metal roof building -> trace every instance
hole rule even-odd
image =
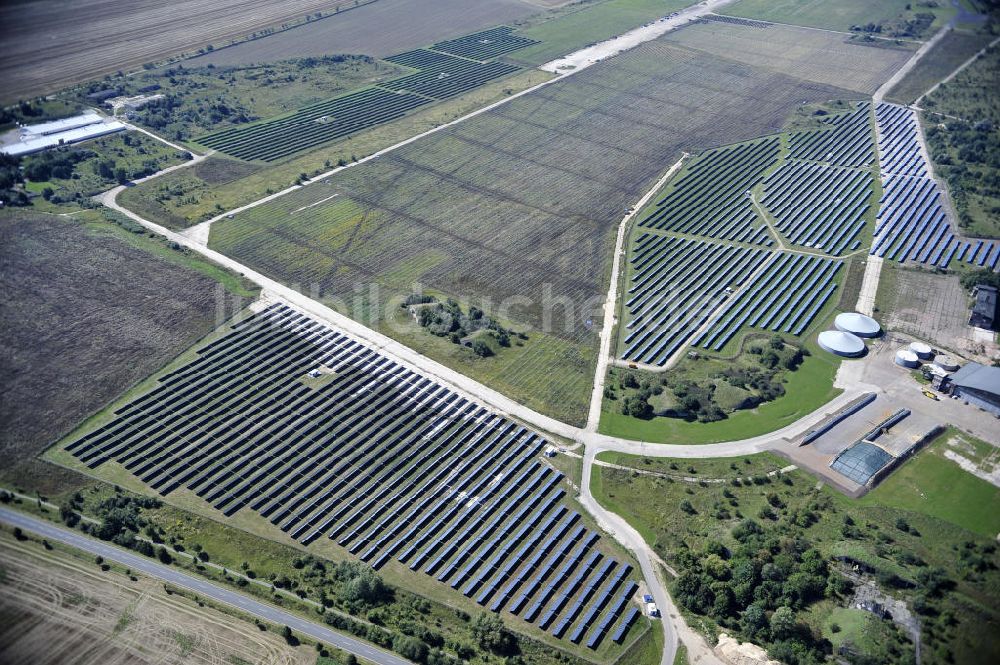
[[[971,362],[965,365],[950,377],[953,394],[967,402],[1000,417],[1000,367],[991,367]]]
[[[24,126],[19,129],[19,141],[0,146],[0,151],[12,156],[20,156],[30,154],[61,145],[66,145],[99,137],[128,129],[123,123],[100,115],[91,111],[69,118],[39,124]]]
[[[1000,322],[998,318],[998,289],[992,286],[984,285],[977,285],[974,291],[975,302],[973,306],[969,323],[970,325],[988,330],[994,330]]]

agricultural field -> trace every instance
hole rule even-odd
[[[380,302],[411,293],[413,284],[493,310],[503,305],[510,324],[529,327],[529,338],[550,337],[569,344],[570,364],[563,355],[521,355],[522,362],[511,368],[504,390],[522,401],[545,399],[542,410],[577,424],[585,419],[596,339],[587,322],[594,318],[605,288],[615,227],[626,209],[684,151],[752,138],[777,129],[797,103],[849,96],[845,91],[741,65],[657,40],[456,125],[276,200],[213,224],[209,244],[281,280],[311,289],[330,302],[342,301],[376,283],[381,291]],[[451,359],[429,349],[431,357],[447,362]],[[673,94],[679,85],[688,91],[682,99]],[[618,137],[612,145],[605,140],[610,130]],[[757,109],[751,117],[743,114],[748,104]]]
[[[912,56],[912,49],[907,46],[877,48],[850,41],[843,35],[792,26],[758,23],[750,25],[714,20],[700,20],[672,33],[668,38],[671,42],[717,56],[734,60],[749,66],[767,69],[783,74],[870,95]]]
[[[858,635],[841,608],[851,607],[864,580],[877,585],[882,592],[905,601],[920,622],[922,663],[991,663],[1000,651],[995,628],[1000,620],[997,592],[1000,587],[995,531],[985,524],[969,525],[965,518],[966,500],[989,501],[978,488],[988,484],[938,456],[939,441],[910,460],[862,500],[849,499],[799,470],[777,473],[788,462],[771,454],[712,460],[661,460],[603,452],[598,459],[628,468],[595,467],[592,490],[604,506],[623,515],[679,574],[671,590],[692,624],[713,637],[723,630],[767,647],[770,657],[790,661],[789,653],[812,652],[819,661],[828,651],[821,638],[831,639],[830,616],[837,615],[843,632]],[[869,654],[879,662],[912,662],[912,642],[905,634],[896,637],[891,623],[882,624],[888,631]],[[790,544],[768,562],[758,558],[771,537]],[[928,497],[918,499],[913,487],[927,488]],[[757,555],[757,564],[745,568],[740,564]],[[771,614],[789,619],[787,627]]]
[[[6,298],[0,321],[5,337],[0,418],[5,424],[0,444],[8,457],[2,475],[5,482],[33,480],[40,491],[53,491],[64,483],[79,483],[79,477],[38,462],[33,458],[87,416],[160,367],[218,325],[219,319],[235,311],[239,298],[256,295],[240,279],[193,255],[172,249],[162,240],[149,238],[133,225],[122,227],[91,210],[65,217],[28,211],[5,211],[0,218],[3,271],[0,279]]]
[[[143,392],[92,419],[49,456],[51,460],[103,474],[124,470],[161,495],[197,496],[228,520],[247,508],[313,552],[337,552],[337,558],[359,559],[376,570],[408,571],[414,585],[448,586],[481,606],[549,636],[557,644],[564,639],[613,660],[646,630],[629,608],[637,587],[631,580],[632,562],[618,558],[577,510],[567,506],[562,474],[540,460],[546,440],[392,361],[368,347],[279,303],[243,319],[145,384]]]
[[[933,178],[920,137],[921,130],[916,112],[909,108],[888,104],[879,104],[876,110],[879,138],[880,161],[884,192],[882,196],[871,253],[884,258],[922,264],[929,267],[948,268],[953,260],[975,268],[1000,269],[1000,242],[994,240],[962,237],[952,220],[940,186]]]
[[[69,661],[83,665],[121,665],[137,663],[152,665],[208,665],[265,662],[280,665],[312,665],[316,659],[315,651],[307,646],[292,648],[277,633],[261,631],[253,624],[166,592],[161,582],[145,578],[131,578],[117,571],[102,571],[93,561],[75,557],[60,550],[45,550],[40,543],[17,541],[5,531],[0,537],[0,615],[5,618],[0,636],[0,659],[4,662],[30,662],[42,665],[58,665]]]
[[[874,3],[869,0],[839,0],[833,3],[822,0],[742,0],[720,10],[726,15],[833,30],[869,33],[884,37],[928,38],[956,13],[947,2],[895,0],[884,0]],[[934,17],[929,21],[918,18],[917,14],[929,14]]]
[[[354,0],[295,0],[278,4],[265,0],[224,0],[207,4],[196,0],[185,0],[167,7],[153,0],[143,0],[126,4],[109,11],[100,0],[85,0],[73,4],[72,8],[41,2],[6,4],[0,9],[0,21],[5,27],[5,58],[0,70],[0,77],[5,82],[0,100],[4,104],[54,91],[79,82],[121,70],[126,71],[163,58],[204,47],[213,42],[217,45],[264,27],[321,13],[326,14],[355,4]],[[44,25],[45,39],[39,40],[39,25]]]
[[[947,182],[950,195],[957,209],[961,229],[968,235],[1000,239],[1000,188],[997,184],[997,169],[996,156],[1000,150],[1000,140],[996,129],[1000,120],[1000,110],[991,92],[1000,81],[1000,48],[993,47],[953,78],[922,100],[923,118],[927,126],[927,137],[935,172]]]
[[[901,104],[911,104],[952,73],[991,41],[991,36],[982,33],[952,30],[925,55],[889,92],[887,96],[887,100]]]
[[[442,40],[453,38],[499,24],[512,22],[543,11],[542,7],[518,0],[436,0],[432,3],[416,0],[378,0],[330,18],[301,25],[294,28],[198,56],[185,62],[185,66],[203,67],[210,64],[219,67],[239,66],[302,57],[315,57],[337,53],[363,54],[379,58]]]
[[[245,160],[274,161],[400,118],[414,108],[466,93],[487,83],[519,71],[519,67],[492,58],[533,43],[529,40],[512,34],[512,27],[500,27],[432,45],[431,49],[409,51],[389,57],[388,61],[416,71],[412,74],[388,78],[376,86],[306,106],[290,114],[250,125],[233,127],[198,138],[201,144]]]

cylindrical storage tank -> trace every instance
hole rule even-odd
[[[855,357],[863,355],[866,350],[864,341],[856,335],[847,332],[834,330],[830,330],[820,333],[817,340],[820,347],[829,352],[845,357]]]
[[[945,355],[939,355],[935,357],[934,364],[936,365],[946,372],[953,372],[959,370],[959,365],[952,357]]]
[[[880,325],[872,318],[856,312],[846,312],[838,315],[835,319],[835,326],[838,330],[856,335],[865,338],[869,338],[878,336],[881,330]]]
[[[904,348],[898,350],[895,355],[895,363],[900,366],[908,368],[915,368],[920,365],[920,361],[917,355],[909,349]]]
[[[912,342],[909,346],[909,350],[913,352],[919,359],[929,359],[934,355],[931,347],[925,343],[921,342]]]

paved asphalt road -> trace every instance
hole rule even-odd
[[[36,534],[52,541],[57,541],[128,567],[133,570],[195,592],[204,597],[226,604],[271,623],[289,626],[294,632],[333,646],[380,665],[412,665],[410,661],[362,641],[334,631],[322,625],[306,620],[279,608],[258,601],[250,597],[180,571],[172,567],[66,528],[0,506],[0,521]]]

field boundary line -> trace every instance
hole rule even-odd
[[[690,154],[684,151],[681,156],[630,210],[620,222],[615,244],[610,282],[604,305],[604,319],[600,336],[600,345],[587,421],[585,431],[596,432],[598,428],[603,400],[603,393],[610,356],[611,340],[615,325],[618,295],[618,289],[622,259],[625,253],[625,242],[631,221],[641,212],[653,197],[680,169]]]

